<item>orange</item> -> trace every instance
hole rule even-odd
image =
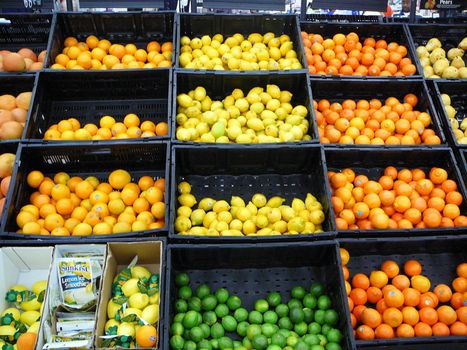
[[[430,307],[424,307],[419,310],[419,314],[421,322],[423,322],[431,326],[435,324],[438,320],[438,314],[436,310],[434,308]],[[455,312],[453,310],[453,312],[455,316]]]
[[[369,278],[371,286],[382,288],[388,283],[388,276],[382,271],[372,271]]]
[[[436,307],[438,302],[438,300],[435,294],[429,293],[422,293],[420,297],[420,302],[418,306],[420,308],[427,307],[425,306],[432,307]]]
[[[467,292],[467,279],[463,277],[459,277],[455,279],[454,279],[452,283],[453,289],[457,292],[458,292],[462,293]]]
[[[450,331],[451,335],[458,336],[466,336],[467,334],[467,325],[464,323],[457,321],[450,326]]]
[[[415,307],[409,306],[407,306],[402,309],[403,322],[412,326],[416,325],[419,321],[419,313]]]
[[[153,347],[156,345],[157,341],[157,331],[155,327],[151,325],[144,325],[139,328],[136,332],[136,341],[139,346],[144,348],[149,347]]]
[[[348,283],[349,287],[349,291],[348,291],[350,294],[350,288],[351,290],[350,283],[347,282],[349,278],[349,271],[347,267],[345,266],[343,266],[342,269],[344,277],[344,279],[346,282],[346,287]]]
[[[441,223],[442,217],[438,210],[431,208],[427,208],[423,213],[423,221],[426,226],[426,227],[430,228],[439,227],[440,223]]]
[[[411,276],[420,275],[422,271],[422,267],[420,263],[418,261],[414,260],[409,260],[404,263],[404,271],[407,276]]]
[[[405,323],[403,323],[397,328],[396,333],[397,337],[404,338],[410,338],[414,337],[415,333],[415,332],[412,326]]]
[[[157,136],[163,136],[168,135],[168,124],[165,122],[160,122],[156,125],[155,130],[155,132]]]
[[[76,195],[80,198],[82,199],[86,199],[89,198],[89,197],[94,190],[93,186],[87,181],[84,180],[76,184],[75,191]]]
[[[433,336],[448,336],[450,335],[450,331],[449,327],[446,324],[439,322],[432,326],[432,330]]]
[[[74,205],[71,199],[67,198],[60,198],[56,203],[56,209],[58,213],[65,216],[65,215],[69,215],[73,212],[74,206]]]
[[[357,327],[356,332],[356,338],[362,340],[371,340],[375,338],[375,335],[373,329],[366,325],[361,325]]]
[[[419,291],[413,288],[406,288],[402,291],[404,298],[404,304],[408,306],[417,306],[420,302],[420,295],[421,295]]]
[[[447,171],[441,168],[437,168],[435,167],[431,169],[429,175],[431,181],[435,184],[441,184],[445,181],[446,181],[448,176]]]
[[[421,322],[420,322],[414,327],[415,335],[418,337],[427,337],[432,336],[432,331],[431,327],[427,323]]]
[[[368,288],[366,292],[367,294],[367,301],[373,304],[375,304],[380,300],[382,299],[383,294],[381,290],[379,288],[371,286],[371,287]]]
[[[352,289],[349,295],[349,296],[353,301],[356,306],[359,305],[365,305],[367,301],[367,295],[364,289],[360,288],[356,288]]]
[[[467,324],[467,306],[463,306],[459,308],[458,307],[457,312],[456,310],[458,320],[466,324]]]
[[[70,196],[70,192],[69,188],[65,185],[61,184],[57,184],[52,187],[51,194],[52,198],[57,201],[64,198],[69,198]]]
[[[404,302],[404,298],[402,292],[397,289],[392,289],[387,291],[384,294],[384,300],[387,306],[390,307],[395,307],[397,308],[402,306]]]
[[[30,332],[26,332],[26,333],[21,334],[17,341],[17,349],[20,350],[33,350],[36,342],[37,335],[34,333]]]
[[[426,277],[421,275],[411,276],[411,287],[423,293],[428,292],[430,288],[431,284],[429,279]]]
[[[399,271],[399,267],[397,263],[396,262],[391,260],[386,260],[381,266],[381,270],[390,278],[392,278],[398,275]]]
[[[366,306],[364,305],[358,305],[354,306],[353,312],[352,312],[358,322],[359,322],[363,321],[361,319],[362,312],[366,309]]]
[[[399,326],[402,323],[403,319],[403,314],[397,308],[391,307],[387,309],[386,309],[383,314],[383,319],[384,323],[394,328]]]
[[[442,306],[441,306],[436,310],[439,321],[447,325],[450,325],[454,323],[457,319],[457,315],[456,311],[450,306],[444,305]]]
[[[456,268],[456,272],[459,277],[462,277],[467,278],[467,263],[460,263]]]
[[[445,284],[439,284],[434,288],[433,292],[435,293],[438,298],[440,302],[449,302],[452,296],[452,292],[449,286]]]
[[[377,310],[371,308],[368,308],[364,309],[361,315],[361,321],[366,325],[374,329],[375,328],[381,324],[382,320],[381,316]]]
[[[361,288],[365,290],[369,288],[370,284],[370,281],[367,276],[361,273],[357,274],[352,278],[352,286],[355,288]]]
[[[44,223],[44,228],[48,230],[50,232],[54,230],[56,228],[63,227],[64,223],[64,220],[62,216],[54,213],[55,214],[51,214],[46,217]]]
[[[27,178],[27,182],[29,186],[34,188],[38,188],[44,179],[44,175],[39,171],[32,171],[28,174]]]
[[[151,208],[151,212],[154,216],[155,218],[160,219],[164,219],[165,215],[165,204],[162,202],[157,202],[153,204]]]
[[[392,327],[386,324],[380,324],[375,330],[375,338],[378,339],[385,339],[394,338],[394,331]]]

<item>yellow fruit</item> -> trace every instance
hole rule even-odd
[[[151,275],[151,272],[146,268],[145,267],[136,265],[136,266],[131,267],[131,272],[132,278],[135,278],[139,279],[144,278],[149,279]]]
[[[131,176],[127,171],[120,169],[112,172],[109,176],[108,181],[111,186],[115,189],[121,190],[122,189],[129,183],[131,182]]]
[[[153,303],[153,304],[146,306],[143,311],[141,315],[142,319],[150,324],[155,324],[159,319],[159,305]]]
[[[35,311],[26,311],[21,314],[20,319],[21,322],[29,326],[36,322],[40,317],[41,315],[39,312],[34,310]]]
[[[129,299],[129,303],[130,307],[142,310],[147,306],[149,302],[149,298],[147,294],[145,294],[138,292],[139,293],[132,294]]]
[[[2,317],[8,314],[11,314],[15,320],[19,321],[20,320],[20,316],[21,314],[19,310],[15,308],[6,308],[1,315]]]
[[[107,315],[109,319],[114,319],[115,317],[115,316],[122,306],[113,302],[112,300],[109,300],[107,307]]]

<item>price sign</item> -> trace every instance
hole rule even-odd
[[[422,0],[421,4],[421,8],[432,10],[436,9],[439,10],[456,10],[460,11],[466,9],[467,7],[467,2],[464,0]]]

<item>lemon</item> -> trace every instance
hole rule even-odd
[[[37,301],[37,298],[31,299],[33,300],[22,302],[20,303],[20,307],[24,310],[28,311],[32,311],[39,310],[41,307],[41,303]]]
[[[256,215],[258,211],[258,209],[251,201],[247,204],[246,208],[250,211],[251,215]]]
[[[180,182],[178,186],[178,190],[180,194],[190,193],[191,191],[191,186],[188,182],[184,181],[182,182]]]
[[[13,318],[17,321],[20,320],[20,316],[21,314],[19,310],[15,308],[6,308],[1,315],[2,317],[6,315],[7,314],[12,314]]]
[[[132,307],[128,307],[130,308],[126,308],[123,314],[124,317],[134,314],[138,316],[139,317],[141,317],[142,312],[141,309]]]
[[[248,220],[243,223],[243,233],[246,235],[256,233],[256,226],[252,220]]]
[[[239,208],[236,213],[236,218],[241,221],[244,222],[248,220],[252,216],[250,211],[245,207],[246,208]]]
[[[196,199],[192,194],[188,193],[181,194],[178,198],[179,203],[183,206],[192,207],[197,203]]]
[[[239,207],[244,207],[246,206],[244,200],[240,197],[236,196],[232,196],[232,197],[230,202],[232,206]]]
[[[291,207],[287,206],[282,206],[279,208],[281,211],[281,215],[282,219],[286,221],[290,221],[294,216],[295,218],[295,212]]]
[[[38,295],[47,288],[47,282],[46,280],[42,280],[34,283],[32,287],[32,291],[37,295]]]
[[[266,235],[270,235],[272,231],[272,229],[268,228],[264,228],[256,232],[257,235],[261,235],[262,236]]]
[[[32,333],[38,334],[37,333],[39,332],[40,322],[41,321],[37,321],[35,322],[28,328],[27,332]]]
[[[223,211],[217,214],[217,220],[221,222],[224,222],[228,224],[232,221],[232,214],[228,211]]]
[[[142,313],[141,317],[142,319],[150,324],[155,324],[159,319],[159,305],[157,304],[152,304],[154,305],[149,305],[145,307]]]
[[[12,290],[18,292],[24,291],[28,289],[23,285],[21,285],[17,284],[19,285],[15,285],[11,287],[10,286],[10,290]]]
[[[9,340],[12,341],[16,332],[16,330],[14,327],[10,326],[0,326],[0,337],[4,338],[7,337],[8,337]]]
[[[325,217],[324,212],[321,210],[315,210],[311,212],[309,216],[309,221],[315,225],[318,225],[325,221]]]
[[[288,231],[294,231],[299,233],[305,230],[305,220],[299,217],[294,217],[289,221],[287,225]]]
[[[281,233],[281,234],[286,232],[287,230],[287,222],[284,221],[284,220],[280,220],[276,222],[272,225],[273,230],[278,232]]]
[[[191,208],[190,208],[186,206],[182,206],[177,209],[177,216],[191,217],[190,216],[192,211]]]
[[[303,232],[301,233],[313,233],[316,231],[316,227],[313,223],[309,222],[306,222],[305,224],[305,228]]]
[[[182,217],[177,217],[175,221],[175,230],[178,232],[185,232],[189,230],[191,228],[192,224],[190,219],[186,217],[180,216]]]
[[[147,294],[144,294],[139,292],[130,296],[129,300],[129,304],[131,308],[136,308],[141,310],[145,307],[146,307],[149,302],[149,298]]]
[[[305,204],[302,200],[298,198],[294,198],[292,201],[292,203],[291,207],[298,213],[306,208]]]
[[[216,213],[211,211],[206,214],[203,220],[203,226],[205,227],[209,227],[213,221],[217,219],[217,215]]]
[[[134,337],[135,335],[135,329],[133,325],[131,323],[123,322],[118,326],[117,335],[124,336]]]
[[[231,230],[235,230],[242,231],[243,225],[243,224],[240,220],[236,219],[235,219],[230,222],[229,227]]]
[[[265,228],[267,227],[269,223],[268,218],[264,215],[258,215],[256,218],[256,226],[261,229]]]
[[[281,210],[278,208],[272,208],[270,212],[268,214],[268,219],[270,223],[274,223],[280,220],[281,220],[282,216],[281,215]]]
[[[136,278],[133,278],[127,281],[123,284],[121,289],[125,296],[129,297],[134,294],[139,292],[138,281],[140,281]]]
[[[202,209],[195,209],[191,214],[190,218],[193,226],[201,225],[206,214],[204,210]]]
[[[225,200],[221,200],[219,201],[218,201],[214,204],[212,209],[215,213],[219,213],[223,211],[227,211],[230,209],[230,205]]]
[[[192,227],[188,232],[189,235],[205,235],[207,232],[207,228],[205,227],[195,226],[197,227]]]
[[[120,324],[120,322],[115,320],[116,319],[110,319],[106,322],[105,326],[105,330],[106,332],[112,327],[117,326],[117,329]]]
[[[30,326],[40,318],[40,313],[37,311],[26,311],[21,314],[20,319],[21,322],[29,326]]]
[[[252,202],[257,208],[261,208],[265,206],[267,202],[267,201],[266,197],[262,194],[256,193],[258,194],[254,194],[252,198]]]
[[[194,98],[199,101],[202,101],[206,96],[206,91],[204,87],[198,86],[194,91]]]
[[[159,303],[160,295],[158,291],[157,293],[153,294],[155,295],[149,296],[149,303],[152,304],[157,304]]]
[[[266,206],[273,208],[278,208],[285,200],[285,199],[278,196],[273,196],[275,197],[270,198],[266,204]]]
[[[151,275],[151,272],[146,268],[142,266],[137,266],[139,265],[131,267],[131,274],[132,278],[140,279],[143,278],[149,279]]]
[[[107,315],[109,319],[115,318],[116,313],[120,310],[121,306],[121,305],[114,303],[113,300],[109,300],[107,307]]]

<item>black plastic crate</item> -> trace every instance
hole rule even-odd
[[[443,131],[443,125],[440,121],[438,115],[437,110],[432,100],[427,86],[425,82],[420,80],[388,81],[383,79],[363,81],[361,79],[345,80],[332,80],[310,79],[312,94],[315,101],[323,99],[327,99],[331,102],[337,102],[341,103],[347,99],[357,100],[361,99],[365,99],[369,100],[375,98],[383,101],[389,97],[395,97],[402,102],[405,95],[411,93],[415,94],[418,99],[418,103],[413,109],[428,113],[432,119],[432,124],[428,127],[434,130],[436,134],[441,140],[441,145],[446,145],[447,141]],[[345,148],[356,146],[354,145],[326,144],[325,146]],[[403,145],[397,145],[397,147],[407,147]],[[394,146],[387,145],[386,147],[394,148]],[[416,146],[430,146],[421,144]],[[368,145],[371,149],[375,145]],[[362,147],[367,145],[356,145]]]
[[[19,144],[18,142],[11,142],[7,143],[0,143],[0,155],[1,155],[5,153],[12,153],[16,155],[17,155]],[[6,199],[11,192],[13,187],[12,185],[13,183],[11,180],[11,184],[5,197],[4,202],[5,202],[3,208],[0,212],[0,222],[3,215],[3,214],[6,210],[7,206],[6,203]],[[14,165],[13,167],[13,171],[14,173]],[[13,173],[12,174],[13,177]]]
[[[28,48],[34,51],[37,55],[42,51],[47,49],[48,42],[52,24],[52,14],[6,14],[2,13],[0,16],[0,50],[7,50],[15,52],[22,48]]]
[[[433,91],[438,112],[439,110],[440,119],[444,124],[449,140],[454,146],[467,149],[467,144],[461,144],[457,142],[452,127],[451,127],[447,113],[441,98],[442,93],[448,94],[451,98],[451,104],[457,111],[455,118],[460,124],[464,118],[467,118],[467,81],[463,80],[448,81],[444,80],[433,80],[434,87]]]
[[[329,241],[312,243],[289,243],[285,245],[277,243],[265,245],[242,244],[216,245],[172,245],[167,248],[167,264],[165,301],[164,338],[162,348],[170,350],[169,341],[170,337],[169,332],[175,311],[173,305],[177,297],[174,278],[177,273],[186,272],[189,276],[191,281],[190,286],[195,287],[205,283],[213,290],[223,287],[241,298],[243,307],[249,310],[253,310],[255,300],[266,297],[268,292],[276,291],[288,297],[292,288],[296,285],[300,285],[307,289],[314,282],[320,282],[326,287],[326,293],[331,297],[333,308],[338,309],[339,317],[338,327],[343,334],[342,349],[355,349],[355,343],[351,334],[351,328],[348,315],[349,311],[343,286],[343,277],[340,267],[341,263],[336,244]]]
[[[220,14],[218,13],[194,14],[183,13],[178,15],[176,48],[175,51],[175,67],[187,71],[196,71],[194,70],[181,68],[179,64],[180,46],[179,48],[181,36],[187,36],[191,38],[206,35],[222,34],[225,40],[229,36],[239,33],[247,36],[253,33],[259,33],[263,35],[268,32],[271,32],[278,36],[285,34],[289,35],[293,43],[293,49],[296,51],[298,59],[302,65],[304,70],[307,68],[306,63],[303,44],[301,38],[298,17],[294,15],[284,14]],[[217,74],[224,74],[232,71],[226,71],[208,70]],[[283,73],[288,71],[279,70],[274,72]],[[233,73],[239,73],[239,70]]]
[[[459,152],[458,150],[460,162],[459,167],[461,171],[461,173],[464,179],[467,179],[467,149],[460,149]]]
[[[383,21],[383,17],[379,16],[369,15],[337,15],[331,14],[333,15],[325,14],[307,14],[305,18],[305,22],[315,22],[319,23],[328,22],[335,23],[333,22],[346,23],[380,23]]]
[[[350,255],[350,259],[347,265],[350,272],[350,279],[357,273],[369,274],[372,270],[377,270],[385,260],[394,260],[401,268],[406,260],[415,259],[421,263],[423,268],[422,274],[430,279],[432,288],[440,283],[451,285],[452,280],[456,277],[456,265],[467,261],[467,238],[449,236],[437,237],[418,237],[391,239],[384,239],[364,240],[348,239],[340,240],[340,247],[347,249]],[[411,349],[421,350],[425,349],[436,350],[444,348],[449,349],[467,349],[467,336],[454,336],[442,337],[432,336],[428,337],[400,338],[365,340],[356,340],[357,347],[364,349]]]
[[[311,91],[306,73],[270,74],[266,75],[261,73],[255,74],[242,75],[228,74],[224,75],[210,74],[200,71],[191,71],[190,73],[177,70],[174,73],[172,114],[171,137],[172,141],[192,145],[201,145],[207,143],[178,141],[176,138],[176,133],[177,123],[176,119],[177,111],[177,95],[188,92],[199,86],[205,87],[208,96],[213,100],[222,100],[236,88],[243,90],[245,94],[254,87],[261,87],[265,88],[269,84],[275,84],[282,90],[290,91],[293,95],[291,102],[292,106],[300,104],[305,106],[308,110],[308,116],[309,124],[308,133],[311,137],[311,141],[299,141],[300,144],[307,143],[318,143],[318,130],[315,122],[313,105],[311,95]],[[240,144],[234,144],[240,146]]]
[[[361,77],[352,75],[350,76],[342,75],[337,77],[340,79],[350,78],[369,79],[409,79],[420,78],[422,74],[419,68],[416,64],[416,52],[412,46],[404,24],[396,23],[327,23],[323,24],[319,23],[300,22],[301,31],[309,33],[320,34],[324,39],[331,38],[338,33],[343,33],[345,36],[351,32],[358,34],[361,43],[370,36],[376,40],[384,39],[389,43],[395,41],[400,45],[404,45],[407,49],[407,57],[411,59],[413,64],[417,67],[417,72],[411,76],[391,76],[387,77],[371,76],[365,76]],[[330,78],[334,79],[338,76],[330,75],[312,75],[321,78]]]
[[[92,123],[98,126],[100,118],[106,115],[113,116],[118,122],[122,122],[126,114],[133,113],[138,115],[141,122],[149,120],[155,123],[162,122],[167,122],[170,129],[170,115],[171,87],[172,77],[169,70],[156,70],[140,70],[128,72],[114,71],[92,71],[85,74],[78,72],[47,71],[39,74],[38,83],[32,104],[33,109],[26,125],[26,138],[31,142],[71,144],[130,142],[146,142],[155,138],[149,138],[90,141],[77,141],[43,140],[44,134],[50,126],[64,119],[75,118],[79,120],[82,128],[86,123]],[[168,134],[156,139],[169,139],[171,130]]]
[[[34,91],[36,84],[36,76],[29,74],[0,74],[0,95],[9,94],[15,96],[23,92],[32,92],[34,96]],[[19,142],[20,139],[13,139],[11,140],[0,140],[0,144],[4,143],[15,142]],[[29,118],[33,104],[32,103],[32,96],[29,110],[26,119],[26,123]],[[26,131],[26,127],[25,127],[22,134],[21,138],[22,141],[25,137]]]
[[[447,52],[452,48],[457,47],[463,38],[467,36],[467,26],[464,24],[446,24],[411,24],[407,26],[408,32],[410,36],[412,46],[412,50],[415,52],[416,48],[421,45],[426,45],[429,39],[436,37],[441,41],[443,49]],[[423,68],[417,54],[415,53],[416,59],[415,60],[418,72],[420,72],[423,76]],[[466,55],[464,53],[464,61],[467,61]]]
[[[185,241],[205,241],[222,243],[226,241],[249,242],[263,240],[270,241],[324,239],[332,239],[335,235],[334,215],[330,204],[329,189],[326,178],[326,167],[321,147],[310,145],[297,147],[279,146],[269,146],[242,148],[227,146],[215,146],[195,147],[176,145],[172,147],[171,200],[170,208],[171,214],[169,236],[174,239]],[[230,203],[231,195],[241,196],[247,203],[255,193],[263,193],[268,199],[273,196],[280,196],[286,199],[288,206],[295,197],[305,200],[307,193],[313,194],[322,205],[326,219],[322,224],[324,232],[315,234],[270,236],[245,236],[241,237],[229,236],[221,237],[180,235],[175,232],[174,223],[177,216],[178,202],[178,183],[186,181],[192,185],[192,194],[199,200],[205,197],[209,197],[219,200],[225,200]]]
[[[75,146],[54,144],[45,146],[41,145],[20,145],[17,160],[12,178],[11,186],[5,206],[4,216],[2,220],[0,232],[8,239],[49,239],[60,240],[64,242],[75,241],[93,241],[94,238],[111,240],[124,237],[141,237],[153,235],[165,235],[167,231],[168,216],[168,208],[170,149],[168,142],[154,141],[145,143],[102,145]],[[44,175],[52,178],[58,172],[66,172],[71,176],[80,176],[84,178],[88,176],[94,176],[101,180],[107,179],[109,174],[116,169],[125,169],[133,176],[132,181],[136,181],[141,177],[147,175],[166,179],[165,196],[165,217],[166,227],[159,229],[108,235],[74,236],[66,236],[60,237],[40,235],[26,235],[15,232],[19,229],[16,223],[16,216],[19,212],[21,207],[29,203],[29,197],[34,191],[27,183],[26,179],[29,172],[35,170],[41,171]]]
[[[113,44],[124,44],[133,43],[139,48],[145,48],[150,41],[156,40],[160,42],[171,41],[175,46],[175,13],[170,11],[160,11],[158,12],[116,12],[112,13],[106,12],[59,12],[56,14],[54,27],[49,46],[47,63],[46,67],[50,67],[55,61],[55,57],[62,52],[64,45],[64,40],[70,36],[76,37],[78,41],[85,41],[86,37],[94,35],[100,39],[107,39]],[[175,62],[173,57],[172,64]]]
[[[325,151],[326,163],[329,171],[338,171],[348,168],[353,169],[357,175],[365,175],[371,180],[376,180],[384,174],[384,169],[389,166],[394,166],[399,170],[404,168],[413,169],[418,168],[424,171],[427,175],[432,167],[440,167],[445,169],[448,174],[448,178],[456,181],[458,187],[457,191],[463,195],[463,201],[459,208],[462,215],[467,215],[467,201],[466,178],[462,176],[458,166],[454,157],[453,151],[448,148],[430,148],[423,147],[401,150],[362,148],[347,149],[327,148]],[[384,230],[338,230],[338,238],[356,237],[360,238],[375,237],[410,236],[411,237],[423,235],[439,235],[456,234],[463,235],[467,234],[467,227],[441,227],[437,228],[390,229]]]

